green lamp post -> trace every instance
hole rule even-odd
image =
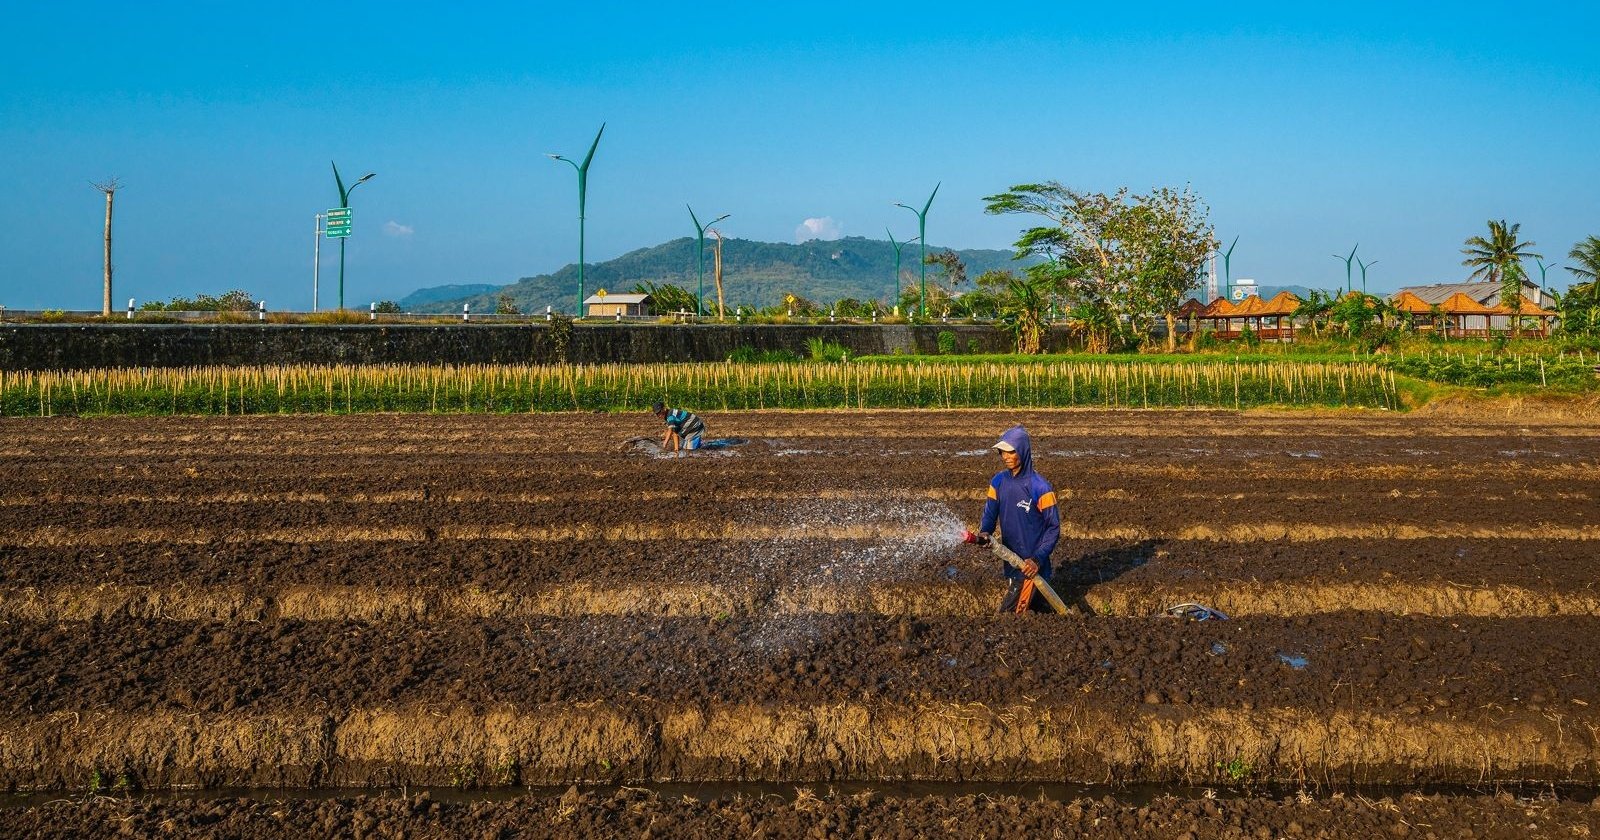
[[[1333,253],[1332,257],[1345,263],[1347,271],[1347,293],[1353,291],[1352,268],[1352,263],[1355,258],[1356,250],[1360,247],[1358,243],[1352,250],[1349,256],[1341,256]]]
[[[686,204],[697,231],[697,287],[696,300],[697,308],[696,313],[697,317],[704,312],[703,299],[703,256],[705,231],[718,222],[729,218],[732,214],[725,214],[704,224],[700,224],[691,207]]]
[[[1536,258],[1535,260],[1540,272],[1541,279],[1540,282],[1540,300],[1536,302],[1543,308],[1543,297],[1546,284],[1546,273],[1551,268],[1561,268],[1557,265],[1547,265],[1542,262],[1542,259]]]
[[[1367,270],[1372,266],[1377,264],[1380,260],[1375,260],[1370,263],[1366,263],[1357,258],[1356,262],[1359,265],[1362,279],[1363,291],[1363,295],[1367,295]]]
[[[927,213],[935,196],[942,182],[936,184],[936,186],[921,211],[900,202],[895,205],[909,210],[916,214],[919,220],[919,251],[921,268],[920,272],[921,286],[920,292],[919,311],[920,316],[926,319],[926,234],[925,230]]]
[[[895,270],[894,274],[895,284],[895,290],[894,297],[891,303],[891,307],[898,307],[900,296],[900,281],[901,259],[903,246],[921,240],[920,236],[904,242],[897,242],[890,230],[885,229],[895,253]]]
[[[340,199],[339,207],[346,210],[349,206],[349,194],[358,186],[375,177],[375,173],[368,173],[346,188],[335,163],[331,162]],[[339,310],[344,310],[345,244],[347,237],[341,236],[340,241],[339,298]]]
[[[1239,238],[1237,235],[1234,240],[1223,254],[1225,273],[1225,281],[1224,300],[1232,300],[1231,267],[1231,255]]]
[[[584,284],[584,247],[586,184],[588,170],[605,127],[603,122],[581,165],[559,154],[547,153],[547,157],[556,160],[566,162],[576,170],[578,178],[578,194],[580,233],[578,271],[578,284],[576,317],[583,318]]]

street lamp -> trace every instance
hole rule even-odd
[[[895,253],[895,294],[890,306],[899,307],[901,258],[903,246],[921,240],[920,236],[904,242],[896,242],[891,231],[885,229]]]
[[[1347,271],[1347,293],[1353,291],[1352,284],[1352,273],[1351,264],[1355,257],[1356,250],[1360,247],[1358,243],[1352,250],[1349,256],[1345,257],[1335,254],[1332,255],[1333,258],[1344,261]]]
[[[710,226],[728,218],[732,214],[725,214],[703,225],[699,223],[697,218],[690,206],[686,204],[697,231],[697,308],[696,317],[704,312],[703,301],[703,255],[705,232]]]
[[[926,307],[926,238],[925,229],[927,213],[941,183],[937,184],[921,211],[902,203],[896,203],[895,205],[909,210],[916,214],[919,220],[919,246],[921,270],[921,287],[919,307],[919,314],[925,319],[927,314]]]
[[[1366,263],[1357,258],[1357,262],[1360,268],[1361,272],[1363,287],[1363,294],[1367,295],[1367,269],[1379,262],[1379,260],[1375,260],[1370,263]]]
[[[1224,299],[1228,300],[1232,300],[1231,267],[1231,254],[1240,236],[1236,236],[1234,240],[1223,254],[1225,273],[1225,286]],[[1212,263],[1212,270],[1214,273],[1214,263]]]
[[[335,163],[330,162],[332,166],[340,199],[340,209],[349,209],[349,195],[355,188],[375,177],[375,173],[369,172],[347,187],[344,184]],[[340,241],[339,305],[340,310],[344,310],[345,248],[347,236],[341,236]]]
[[[566,162],[576,170],[578,178],[578,187],[580,234],[580,242],[578,268],[578,284],[576,316],[581,318],[583,314],[584,286],[584,242],[586,183],[588,169],[604,131],[605,125],[603,122],[581,165],[559,154],[548,153],[547,157],[556,160]]]
[[[1538,303],[1541,309],[1543,308],[1543,301],[1544,289],[1546,285],[1546,274],[1548,269],[1553,268],[1561,268],[1557,265],[1552,265],[1548,266],[1542,262],[1542,259],[1535,258],[1540,271],[1541,278],[1540,283],[1540,299]]]

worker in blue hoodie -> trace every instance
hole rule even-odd
[[[1022,570],[1002,563],[1002,572],[1009,581],[1009,587],[999,609],[1000,613],[1050,610],[1043,598],[1034,591],[1033,578],[1037,575],[1048,581],[1052,572],[1050,557],[1059,539],[1060,518],[1052,485],[1033,469],[1030,436],[1020,424],[1007,430],[992,448],[999,452],[1004,468],[990,481],[978,539],[985,542],[992,537],[996,524],[1000,526],[1002,544],[1024,561]]]

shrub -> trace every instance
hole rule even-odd
[[[938,332],[937,339],[938,354],[943,355],[951,355],[956,353],[957,341],[956,335],[952,332],[947,330]]]
[[[812,361],[825,362],[842,362],[848,360],[848,349],[836,342],[827,342],[820,337],[813,337],[807,340],[808,353]]]

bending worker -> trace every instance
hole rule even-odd
[[[701,448],[704,423],[697,415],[683,408],[676,408],[669,411],[661,401],[655,401],[651,410],[666,424],[666,431],[661,444],[663,450],[681,451],[692,451]]]
[[[1003,563],[1001,569],[1010,583],[999,608],[1000,612],[1050,611],[1044,599],[1035,592],[1033,580],[1036,575],[1048,581],[1052,573],[1050,557],[1059,539],[1060,520],[1052,485],[1033,469],[1030,438],[1022,425],[1007,430],[992,448],[999,452],[1004,469],[994,476],[989,486],[978,539],[986,544],[999,524],[1002,544],[1024,561],[1022,570]]]

